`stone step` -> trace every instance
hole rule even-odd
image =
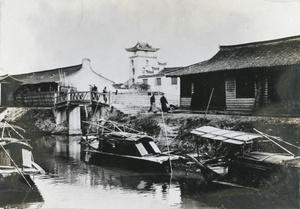
[[[162,123],[159,123],[160,128],[161,126],[161,135],[165,137],[166,135],[168,139],[174,139],[176,136],[177,138],[179,126],[169,126],[161,122]]]

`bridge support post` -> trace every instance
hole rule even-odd
[[[56,123],[57,125],[61,125],[62,124],[68,120],[67,117],[67,113],[66,109],[56,109],[55,112],[56,118],[55,116]]]
[[[80,135],[82,134],[81,123],[80,107],[78,106],[76,107],[71,109],[70,107],[69,112],[69,135]]]

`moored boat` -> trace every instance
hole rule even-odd
[[[0,187],[6,188],[13,187],[30,187],[34,184],[30,176],[35,174],[44,173],[44,170],[37,164],[34,161],[32,153],[32,147],[28,143],[22,136],[18,131],[24,131],[23,129],[17,126],[13,126],[5,122],[0,124],[0,126],[2,129],[2,134],[0,140]]]
[[[249,133],[238,131],[226,130],[208,126],[205,126],[195,129],[190,132],[193,136],[197,146],[197,153],[194,155],[187,155],[193,162],[201,167],[201,172],[206,182],[228,185],[247,188],[254,188],[258,189],[272,186],[280,183],[290,190],[293,189],[298,192],[299,185],[300,157],[296,156],[283,146],[276,142],[276,138],[255,130],[258,133]],[[209,151],[205,153],[200,151],[200,146],[204,146],[209,147]]]
[[[86,156],[90,156],[86,161],[93,163],[95,163],[116,166],[138,171],[143,172],[152,172],[167,173],[171,172],[172,162],[180,160],[180,156],[169,153],[171,152],[162,153],[156,144],[153,138],[145,134],[139,132],[132,129],[126,128],[129,132],[124,131],[123,127],[112,130],[106,127],[97,125],[101,128],[96,136],[94,135],[88,135],[83,137],[83,148],[86,153]]]

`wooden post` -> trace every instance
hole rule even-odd
[[[71,89],[69,87],[67,95],[67,101],[70,102],[71,100]]]
[[[58,93],[55,93],[54,96],[54,105],[56,105],[58,101]]]
[[[90,93],[89,91],[90,95],[90,103],[92,106],[93,98],[92,87],[91,89],[90,87]]]
[[[111,91],[108,92],[109,96],[108,94],[109,100],[109,108],[111,108],[111,105],[112,101],[111,103],[112,99]]]

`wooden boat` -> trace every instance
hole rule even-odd
[[[23,129],[17,126],[13,126],[5,122],[0,124],[2,131],[2,135],[0,139],[0,188],[21,187],[26,186],[33,187],[33,182],[30,177],[31,175],[40,173],[44,173],[44,171],[39,165],[34,162],[32,154],[32,148],[18,131],[24,131]]]
[[[201,172],[206,182],[210,182],[240,187],[259,188],[276,184],[277,183],[284,182],[286,189],[299,189],[299,179],[300,157],[296,156],[276,141],[277,137],[273,137],[255,130],[258,133],[249,133],[238,131],[225,130],[209,126],[205,126],[195,129],[190,132],[192,134],[197,145],[197,151],[195,155],[190,154],[186,156],[196,165],[196,169],[201,168]],[[209,152],[205,153],[200,151],[200,146],[209,148]],[[281,139],[280,143],[284,143]]]
[[[99,129],[97,135],[87,135],[83,137],[82,145],[87,157],[85,158],[88,162],[121,167],[142,172],[150,172],[169,173],[171,169],[170,161],[171,162],[181,159],[180,156],[168,153],[162,153],[155,143],[153,138],[130,128],[118,125],[111,121],[105,121],[108,125],[106,126],[98,124]],[[112,125],[118,130],[113,130],[106,127]],[[131,132],[123,131],[125,129]]]

